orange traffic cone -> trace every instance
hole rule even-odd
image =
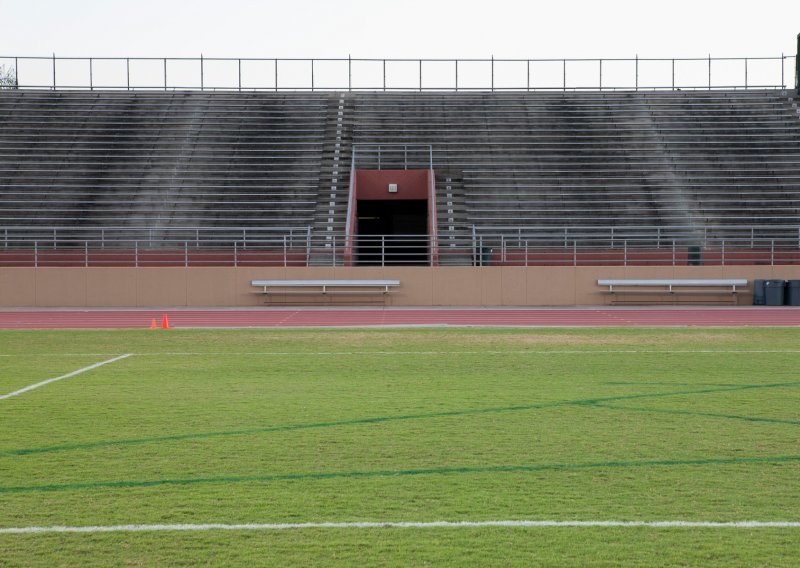
[[[157,323],[155,318],[153,318],[151,322],[150,329],[158,329]]]
[[[162,318],[162,322],[161,327],[163,329],[170,329],[170,327],[168,319],[167,314],[164,314]]]

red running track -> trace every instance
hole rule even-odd
[[[525,327],[616,326],[800,326],[800,308],[784,307],[758,307],[702,308],[668,307],[663,308],[587,308],[439,309],[372,308],[356,309],[298,309],[276,308],[246,309],[152,309],[32,310],[12,309],[0,311],[0,329],[135,328],[148,328],[154,318],[160,324],[163,314],[167,314],[172,328],[256,328],[323,327],[414,326],[521,326]]]

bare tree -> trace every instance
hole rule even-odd
[[[0,65],[0,89],[14,89],[18,88],[18,81],[16,71],[13,67],[7,67],[4,65]]]

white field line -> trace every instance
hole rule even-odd
[[[54,382],[70,378],[108,364],[130,357],[132,354],[129,353],[85,367],[58,377],[45,380],[25,387],[16,391],[4,395],[0,395],[0,400],[7,399],[41,387]]]
[[[790,521],[740,521],[724,522],[702,521],[630,521],[598,520],[590,521],[522,520],[491,520],[487,521],[443,521],[421,522],[329,522],[307,523],[258,523],[236,524],[213,523],[209,524],[145,524],[98,526],[63,526],[0,528],[0,534],[90,533],[120,532],[195,531],[229,530],[246,531],[271,531],[317,529],[359,529],[408,528],[416,529],[497,527],[514,528],[669,528],[727,528],[732,529],[785,528],[800,529],[800,522]]]

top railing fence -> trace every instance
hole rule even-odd
[[[137,57],[51,57],[36,56],[0,56],[0,64],[14,68],[17,81],[15,88],[28,89],[172,91],[177,90],[224,91],[605,91],[747,89],[783,89],[793,84],[796,56],[742,57],[565,59],[438,59],[294,58]]]

